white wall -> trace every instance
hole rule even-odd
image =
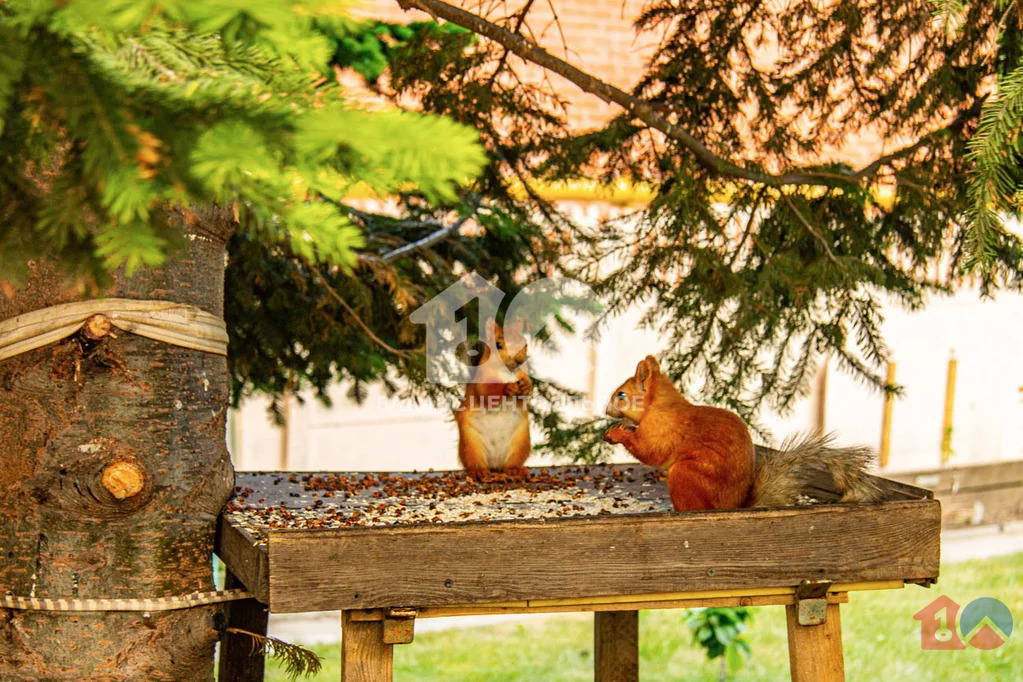
[[[912,314],[896,309],[890,310],[883,328],[896,363],[896,381],[905,387],[905,396],[894,403],[890,466],[893,471],[939,466],[948,358],[954,350],[958,364],[953,418],[952,463],[971,463],[1023,458],[1023,360],[1018,349],[1023,336],[1023,296],[1000,294],[996,301],[981,301],[975,291],[964,291],[953,297],[932,300],[924,311]],[[845,438],[876,444],[880,439],[881,398],[863,389],[847,376],[831,373],[827,406],[827,425]]]

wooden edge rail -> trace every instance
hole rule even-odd
[[[729,606],[756,606],[789,605],[795,603],[795,587],[790,587],[679,593],[671,593],[567,599],[533,600],[425,607],[418,609],[417,618],[504,614],[619,611]],[[870,582],[831,585],[827,595],[828,604],[848,603],[848,592],[874,590],[903,589],[903,581],[876,581]],[[385,609],[354,609],[349,612],[354,621],[374,621],[383,619]]]
[[[269,576],[269,565],[266,546],[258,543],[258,538],[233,525],[222,515],[217,522],[215,551],[229,571],[237,578],[239,585],[244,586],[261,604],[269,604],[270,599]]]
[[[798,584],[802,578],[830,579],[834,584],[936,578],[939,570],[940,503],[933,500],[908,500],[869,505],[826,505],[809,511],[798,509],[748,510],[530,521],[511,521],[403,527],[270,531],[268,541],[270,607],[275,612],[346,610],[395,606],[436,607],[526,600],[629,596],[636,592],[656,594],[716,590],[744,591]],[[737,560],[733,538],[743,537],[743,554],[756,559]]]

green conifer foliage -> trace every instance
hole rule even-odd
[[[351,270],[365,241],[363,230],[335,202],[359,186],[383,195],[412,187],[428,201],[449,201],[485,162],[474,131],[439,117],[399,111],[364,113],[345,100],[330,71],[331,42],[316,24],[319,13],[336,11],[337,3],[204,1],[146,2],[77,0],[70,3],[17,0],[0,6],[0,166],[1,278],[18,279],[27,259],[50,253],[98,272],[160,265],[179,237],[166,223],[163,205],[235,204],[243,233],[286,248],[308,263],[331,263]]]

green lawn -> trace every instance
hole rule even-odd
[[[969,682],[1023,679],[1023,630],[1018,621],[1023,615],[1023,553],[1008,557],[946,565],[939,584],[929,589],[909,585],[903,590],[852,594],[842,611],[847,679],[866,680]],[[592,619],[578,613],[537,623],[505,625],[417,634],[414,644],[395,647],[395,679],[399,681],[424,680],[535,681],[592,680]],[[1009,607],[1019,628],[1005,645],[995,650],[921,651],[919,625],[911,616],[941,594],[946,594],[963,607],[978,596],[997,597]],[[680,611],[650,611],[641,613],[641,677],[645,680],[717,680],[718,662],[709,663],[691,643]],[[763,607],[756,609],[751,634],[753,658],[735,677],[744,681],[777,681],[789,677],[783,607]],[[339,650],[336,645],[312,647],[323,659],[324,668],[315,680],[339,680]],[[267,680],[289,679],[271,663]]]

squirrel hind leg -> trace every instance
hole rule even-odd
[[[525,472],[524,466],[525,462],[531,453],[531,445],[528,419],[523,419],[516,428],[510,441],[508,456],[503,467],[506,470]]]

